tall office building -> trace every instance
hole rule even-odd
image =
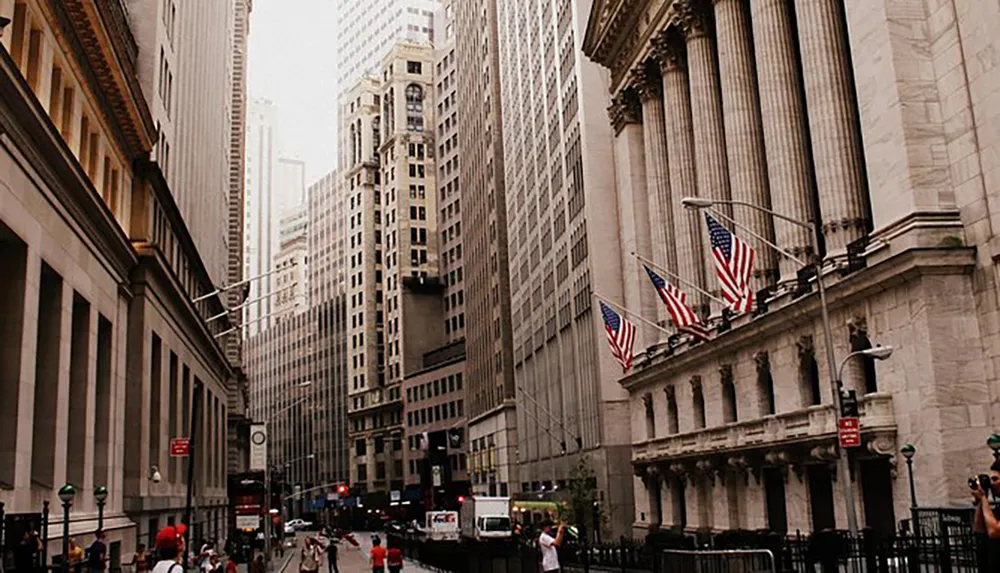
[[[311,436],[317,456],[315,460],[316,481],[323,484],[346,482],[348,478],[347,393],[347,345],[345,279],[344,266],[346,230],[345,200],[342,191],[343,181],[338,172],[334,171],[325,175],[307,188],[306,195],[309,233],[307,255],[309,262],[306,275],[308,286],[308,315],[313,326],[311,345],[311,375],[316,388],[316,399],[323,406],[317,412],[317,421]]]
[[[354,89],[363,77],[376,74],[384,57],[397,41],[431,43],[435,42],[434,27],[434,16],[439,0],[382,0],[375,2],[368,0],[338,0],[339,6],[336,26],[337,34],[336,42],[340,92],[338,96],[338,131],[337,140],[340,144],[340,160],[345,158],[343,151],[347,135],[340,130],[346,123],[343,116],[347,92]],[[347,167],[341,162],[340,167]]]
[[[402,378],[423,367],[423,354],[441,344],[443,335],[437,218],[436,179],[433,91],[434,50],[427,44],[398,43],[385,56],[377,78],[366,78],[349,90],[342,111],[349,140],[344,149],[344,190],[348,205],[347,291],[350,302],[349,414],[352,445],[351,485],[369,492],[403,488],[402,415]],[[459,270],[454,280],[463,280]]]
[[[466,381],[471,481],[475,493],[496,495],[512,494],[520,490],[517,468],[517,420],[515,414],[515,396],[505,180],[498,27],[496,2],[456,2],[452,3],[455,12],[458,106],[457,124],[461,127],[460,154],[462,158],[459,178],[445,196],[458,190],[464,218],[479,224],[466,226],[463,244],[467,281],[465,291],[467,372]]]
[[[454,274],[464,266],[463,253],[461,202],[459,180],[460,171],[457,90],[458,85],[454,24],[454,0],[446,0],[436,13],[436,21],[441,28],[436,45],[433,99],[436,108],[437,176],[436,186],[438,195],[437,227],[441,230],[440,247],[440,270],[445,284],[444,299],[444,330],[446,339],[451,342],[465,338],[465,281],[454,280]]]
[[[275,259],[275,290],[273,294],[274,315],[275,321],[279,321],[294,313],[301,314],[307,310],[308,276],[307,260],[308,256],[308,215],[305,204],[282,217],[280,225],[280,246]]]
[[[244,233],[246,108],[247,98],[246,87],[247,44],[252,0],[233,0],[231,62],[231,93],[229,130],[229,165],[228,226],[228,251],[227,284],[234,284],[243,280]],[[242,336],[231,336],[226,339],[227,356],[234,365],[242,365]],[[226,292],[226,307],[233,308],[243,302],[244,289],[236,288]],[[230,317],[235,321],[241,322],[242,313]]]
[[[499,0],[498,21],[508,242],[513,319],[514,377],[517,388],[519,477],[523,490],[546,491],[564,485],[571,468],[584,456],[596,475],[601,501],[614,535],[628,531],[633,519],[628,427],[620,422],[628,417],[627,393],[615,381],[621,368],[607,351],[599,313],[594,312],[593,292],[619,300],[622,292],[622,252],[618,243],[619,227],[614,170],[607,167],[613,137],[606,116],[606,74],[577,49],[582,38],[590,2],[583,0]]]
[[[215,284],[224,284],[228,279],[227,271],[229,236],[228,229],[230,182],[231,108],[233,101],[234,32],[237,0],[202,3],[188,3],[175,0],[128,0],[128,16],[135,40],[139,48],[137,65],[141,84],[159,131],[155,156],[162,168],[168,183]]]

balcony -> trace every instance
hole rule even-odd
[[[746,421],[633,443],[632,452],[633,464],[638,465],[678,458],[693,458],[725,453],[778,447],[832,439],[836,434],[836,417],[833,405],[816,405],[808,408]],[[859,398],[862,436],[871,435],[877,431],[895,431],[892,396],[888,394],[874,393]]]

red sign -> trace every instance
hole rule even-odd
[[[860,428],[860,422],[858,418],[854,417],[844,417],[839,420],[839,424],[838,433],[840,446],[843,448],[859,447],[861,445]]]
[[[172,438],[170,441],[170,457],[185,457],[189,456],[190,450],[190,440],[187,438]]]

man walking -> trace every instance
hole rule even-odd
[[[329,573],[339,573],[337,559],[338,561],[338,540],[333,536],[331,536],[325,548],[328,558]]]
[[[95,533],[95,539],[88,549],[88,568],[91,573],[101,573],[106,569],[107,555],[107,547],[105,541],[106,536],[103,530],[98,529]]]

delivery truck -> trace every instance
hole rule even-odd
[[[510,515],[510,497],[501,497],[473,496],[466,499],[461,508],[461,530],[463,538],[480,541],[488,540],[509,539],[512,535],[512,525]]]
[[[426,526],[424,532],[427,540],[434,541],[458,541],[459,537],[459,516],[458,512],[452,511],[430,511],[426,513]]]

